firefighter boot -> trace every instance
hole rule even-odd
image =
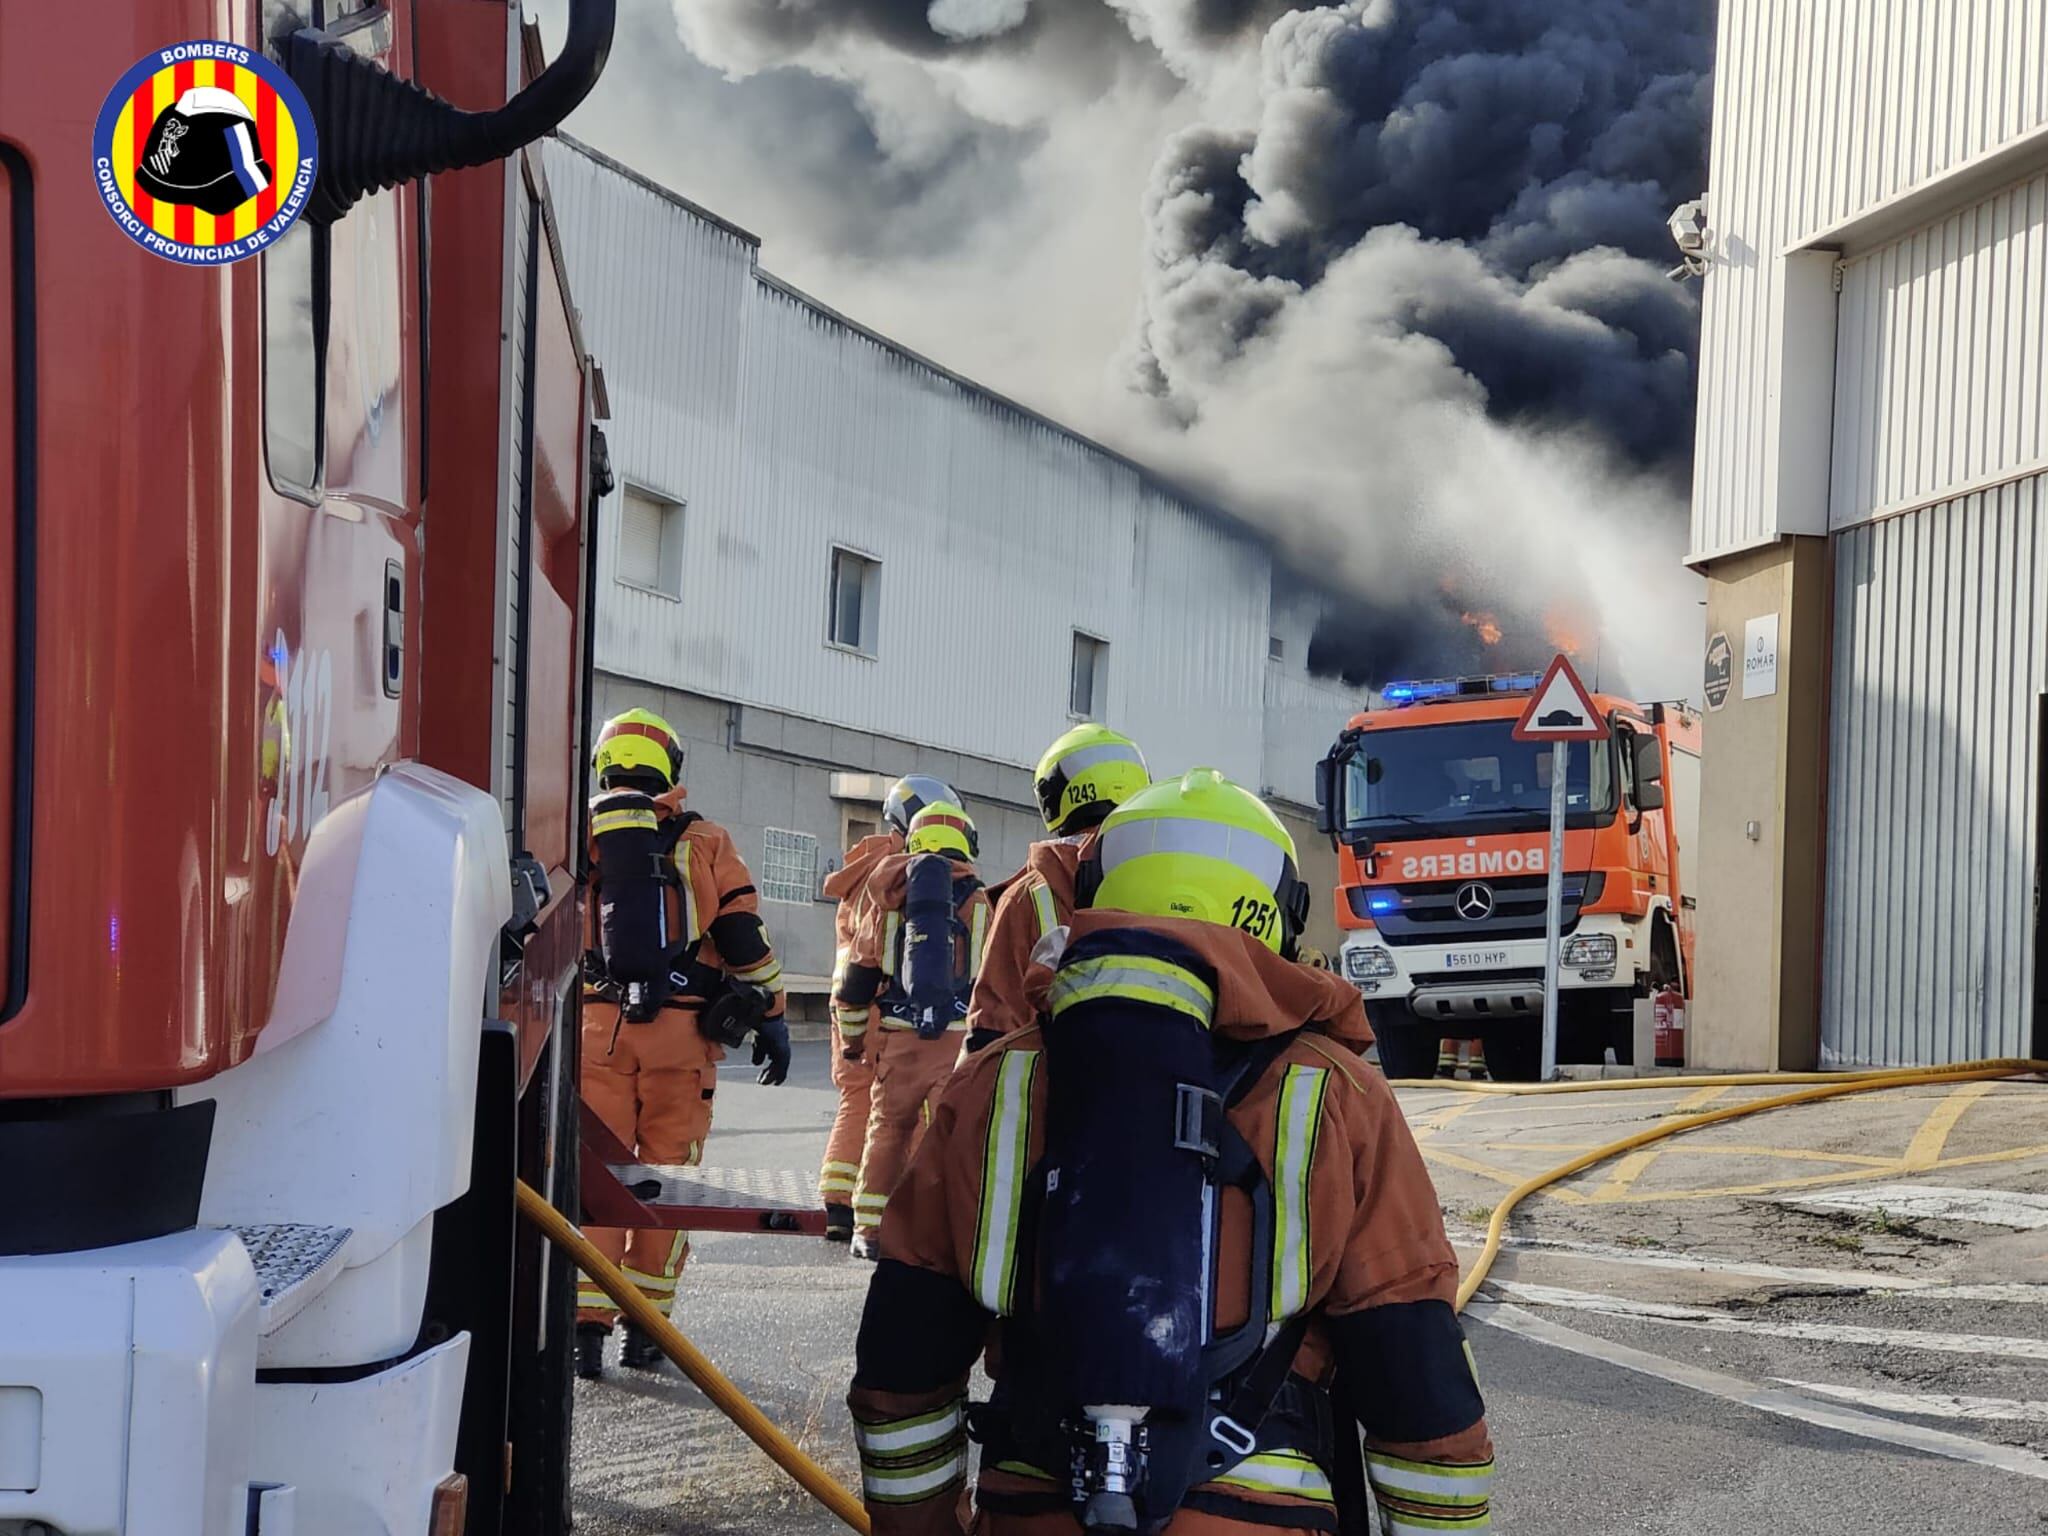
[[[611,1330],[608,1324],[596,1322],[580,1322],[576,1326],[577,1360],[576,1370],[579,1377],[586,1380],[600,1380],[604,1373],[604,1349]]]
[[[824,1206],[825,1216],[824,1238],[830,1242],[849,1242],[854,1235],[854,1222],[852,1206],[843,1204],[828,1203]]]
[[[631,1369],[652,1371],[658,1369],[666,1356],[661,1346],[652,1336],[635,1324],[627,1322],[621,1353],[621,1364]]]

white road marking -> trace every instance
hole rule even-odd
[[[1571,1240],[1513,1236],[1503,1239],[1503,1249],[1555,1252],[1562,1256],[1629,1267],[1725,1275],[1791,1284],[1826,1286],[1858,1291],[1894,1291],[1928,1299],[1990,1301],[2048,1305],[2048,1285],[2019,1282],[1975,1285],[1950,1285],[1936,1277],[1900,1274],[1870,1269],[1807,1268],[1723,1259],[1692,1253],[1673,1253],[1580,1243]],[[1451,1233],[1453,1244],[1477,1249],[1484,1241],[1480,1233]]]
[[[1819,1395],[1886,1412],[1919,1416],[1985,1421],[2048,1422],[2048,1401],[2027,1401],[1943,1394],[1888,1392],[1840,1385],[1777,1378],[1778,1383],[1811,1395]]]
[[[1953,1220],[2025,1230],[2048,1228],[2048,1194],[2001,1190],[1920,1186],[1915,1184],[1890,1184],[1838,1190],[1812,1190],[1780,1198],[1782,1203],[1814,1209],[1856,1212],[1884,1211],[1888,1216]]]
[[[1994,1468],[2048,1481],[2048,1459],[2026,1451],[1982,1442],[1948,1432],[1890,1420],[1825,1403],[1590,1336],[1537,1317],[1516,1306],[1476,1302],[1466,1312],[1471,1318],[1529,1339],[1781,1417],[1790,1418],[1860,1438],[1884,1442],[1915,1451]]]
[[[1824,1343],[1918,1349],[1932,1352],[2048,1360],[2048,1340],[1750,1318],[1702,1307],[1647,1301],[1509,1281],[1488,1281],[1489,1287],[1532,1305],[1656,1321],[1675,1326],[1735,1334],[1809,1340]]]

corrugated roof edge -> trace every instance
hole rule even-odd
[[[1274,537],[1243,516],[1194,491],[1166,473],[949,368],[838,311],[757,264],[753,273],[759,282],[914,365],[927,370],[995,406],[1041,426],[1133,472],[1145,486],[1185,505],[1186,509],[1215,519],[1269,552],[1278,552]]]
[[[921,367],[1001,409],[1038,424],[1133,472],[1143,485],[1183,504],[1188,510],[1212,518],[1258,547],[1299,581],[1333,599],[1362,602],[1361,596],[1329,582],[1271,533],[1244,516],[1192,490],[1168,474],[935,361],[835,309],[759,265],[760,238],[559,129],[553,136],[567,147],[687,213],[744,240],[757,251],[753,271],[757,281],[915,365]]]
[[[758,251],[761,241],[759,236],[692,201],[558,128],[552,136],[567,148],[585,157],[667,202],[743,241]]]

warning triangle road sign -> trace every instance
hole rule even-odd
[[[1566,655],[1556,655],[1512,733],[1516,739],[1528,741],[1587,741],[1605,738],[1609,729]]]

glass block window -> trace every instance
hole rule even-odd
[[[771,901],[807,904],[813,901],[816,894],[819,841],[813,834],[767,827],[764,833],[764,848],[759,884],[762,897]]]

